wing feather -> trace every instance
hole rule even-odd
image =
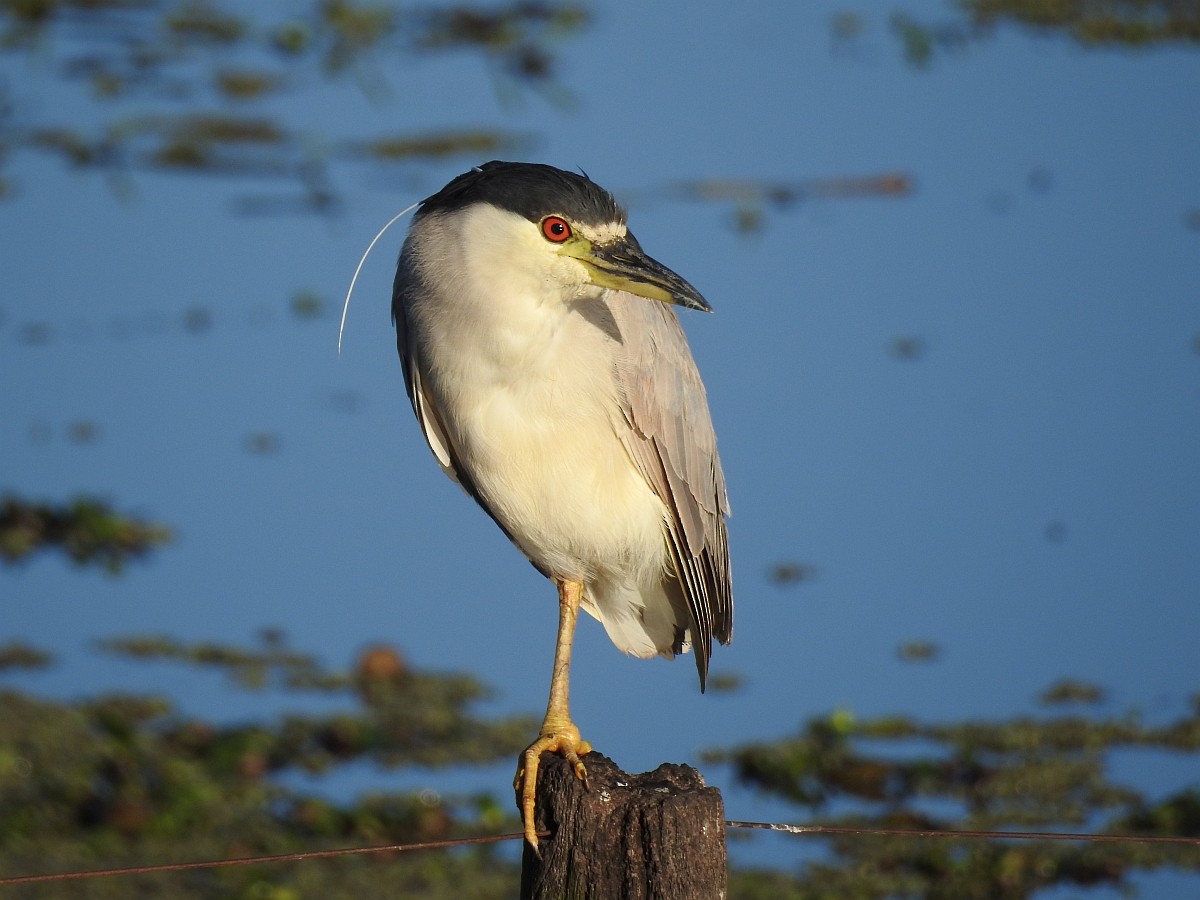
[[[410,276],[403,259],[399,265],[393,288],[392,316],[397,335],[397,345],[407,394],[422,431],[432,451],[445,473],[457,482],[463,484],[455,467],[450,441],[432,398],[423,389],[418,353],[407,321],[402,292],[408,289]]]
[[[624,350],[614,371],[622,399],[621,422],[616,423],[631,458],[671,514],[667,522],[667,537],[689,618],[688,625],[702,687],[705,682],[713,638],[727,644],[732,636],[733,603],[726,523],[729,505],[706,393],[674,308],[665,304],[614,291],[607,299]]]

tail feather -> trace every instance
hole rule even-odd
[[[629,584],[601,583],[588,586],[582,605],[583,609],[601,622],[613,643],[623,652],[642,658],[648,658],[659,655],[669,658],[690,648],[687,611],[681,597],[677,599],[671,596],[668,585],[662,584],[648,590]]]

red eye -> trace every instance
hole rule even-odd
[[[550,241],[556,243],[562,243],[569,239],[572,235],[572,231],[570,225],[561,217],[551,215],[542,220],[541,227],[542,232],[545,238]]]

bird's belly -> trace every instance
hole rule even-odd
[[[475,387],[459,421],[463,461],[483,501],[519,547],[540,568],[550,576],[588,581],[615,579],[636,585],[660,580],[667,553],[664,528],[666,509],[632,462],[611,424],[616,394],[595,384],[572,383],[570,376]]]

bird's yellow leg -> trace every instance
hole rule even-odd
[[[559,605],[559,624],[549,698],[546,714],[537,739],[522,754],[513,788],[520,791],[522,817],[525,837],[536,852],[538,844],[534,821],[537,776],[541,754],[546,751],[558,753],[573,765],[577,777],[587,785],[586,769],[580,758],[591,751],[591,745],[580,738],[579,730],[571,720],[569,710],[569,667],[574,633],[584,585],[577,581],[558,581]]]

